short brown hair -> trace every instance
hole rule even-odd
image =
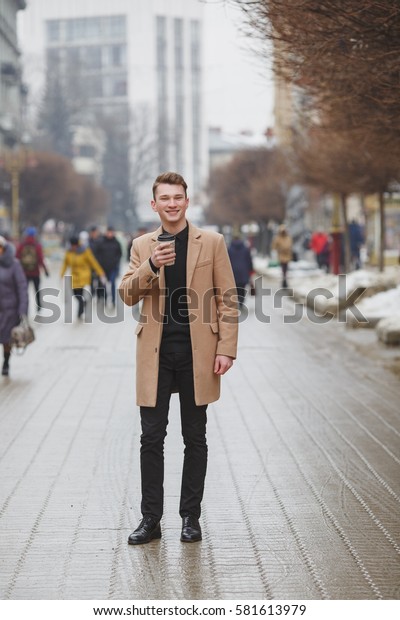
[[[184,188],[185,196],[187,198],[187,185],[184,179],[180,174],[173,172],[166,172],[159,175],[154,182],[152,190],[153,192],[153,197],[155,200],[155,195],[157,188],[160,184],[180,185]]]

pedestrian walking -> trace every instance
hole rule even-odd
[[[89,234],[88,243],[91,250],[95,258],[97,259],[97,249],[101,239],[99,229],[97,225],[92,225],[89,229]],[[91,280],[91,290],[92,298],[96,297],[98,298],[103,297],[104,291],[104,287],[101,286],[100,280],[98,274],[93,269]]]
[[[281,286],[286,289],[288,285],[287,280],[287,275],[289,263],[293,257],[293,241],[284,224],[280,224],[278,231],[272,242],[272,249],[276,250],[282,273],[282,281]]]
[[[112,305],[115,306],[116,296],[116,280],[119,274],[120,263],[122,255],[122,249],[120,244],[115,235],[115,231],[112,226],[108,226],[105,234],[98,243],[96,249],[96,256],[98,261],[105,273],[107,282],[109,282],[111,286],[111,291]],[[105,287],[104,292],[104,298],[107,302],[107,290]]]
[[[105,273],[97,261],[89,247],[80,245],[79,237],[73,235],[70,239],[70,246],[65,255],[61,271],[61,279],[69,268],[72,276],[72,291],[78,302],[78,320],[84,315],[86,304],[85,287],[90,286],[92,270],[96,272],[105,284]]]
[[[46,276],[49,276],[49,272],[44,260],[44,255],[42,246],[37,237],[37,231],[35,227],[28,227],[25,231],[23,238],[16,251],[16,256],[19,260],[21,264],[28,282],[28,287],[30,282],[33,284],[35,291],[35,295],[37,310],[40,311],[42,306],[41,301],[40,283],[41,277],[41,270],[43,270]]]
[[[19,261],[14,254],[14,249],[11,243],[6,240],[3,236],[0,236],[0,341],[3,346],[3,351],[4,355],[2,369],[2,376],[9,376],[9,369],[11,350],[11,331],[15,326],[19,324],[21,319],[27,316],[28,308],[28,283],[23,269]]]
[[[200,518],[207,463],[207,444],[206,439],[207,405],[220,397],[220,377],[228,371],[236,357],[238,320],[235,297],[236,287],[224,238],[219,233],[199,229],[185,219],[189,201],[186,183],[182,176],[172,171],[159,175],[153,185],[152,208],[158,215],[162,225],[155,232],[143,235],[133,241],[129,267],[120,284],[120,296],[129,307],[143,299],[140,321],[137,326],[136,396],[141,418],[141,510],[143,517],[138,527],[129,537],[128,542],[133,545],[147,543],[161,536],[160,522],[163,512],[164,447],[171,393],[178,390],[180,402],[181,429],[185,446],[179,510],[182,519],[181,542],[196,542],[202,539]],[[168,233],[175,238],[175,249],[168,243],[157,242],[160,233]]]
[[[313,251],[319,268],[323,269],[327,272],[329,272],[330,256],[330,243],[329,238],[327,234],[321,230],[318,230],[313,233],[311,237],[310,246]]]
[[[354,219],[349,223],[349,238],[351,259],[351,263],[353,267],[357,270],[361,268],[361,248],[364,243],[364,237],[361,225]]]
[[[251,253],[249,248],[240,237],[240,233],[235,233],[229,246],[228,253],[230,259],[236,285],[238,302],[240,310],[243,306],[246,293],[246,288],[250,281],[253,270],[253,265]]]

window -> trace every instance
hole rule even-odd
[[[104,24],[103,23],[107,38],[126,39],[126,18],[123,16],[112,16],[108,18],[103,18],[106,20]]]
[[[111,57],[111,65],[114,67],[122,67],[126,66],[126,45],[114,45],[110,47]]]
[[[127,95],[127,81],[125,75],[118,75],[116,76],[110,75],[103,77],[103,97],[118,97]]]
[[[123,78],[116,78],[114,81],[113,90],[113,94],[116,96],[125,96],[127,93],[127,83],[125,79]]]
[[[174,43],[175,61],[175,65],[176,69],[183,68],[183,20],[177,17],[174,21]]]
[[[191,61],[192,69],[200,69],[200,22],[197,20],[191,20]]]
[[[83,38],[84,31],[83,30],[83,19],[72,19],[66,21],[66,37],[68,41],[72,41]]]
[[[60,51],[59,49],[54,49],[50,48],[49,50],[48,48],[46,53],[47,59],[47,66],[49,70],[58,67],[61,58]]]
[[[102,97],[103,95],[102,81],[100,76],[95,75],[91,76],[89,75],[86,79],[88,93],[89,97],[94,98]]]
[[[56,42],[60,40],[60,21],[58,20],[50,20],[46,22],[47,30],[47,38],[48,42]]]
[[[112,93],[112,80],[111,76],[104,76],[103,79],[103,86],[102,88],[104,97],[111,97]]]
[[[157,16],[156,20],[157,38],[157,51],[156,49],[157,57],[157,67],[162,68],[166,67],[166,51],[167,47],[166,26],[166,17]]]
[[[83,54],[85,68],[89,70],[100,69],[102,65],[102,61],[101,46],[88,46],[83,48],[84,56]]]
[[[94,18],[88,18],[84,20],[85,22],[84,26],[85,38],[92,39],[97,39],[101,38],[101,18],[96,17]]]
[[[99,39],[101,36],[101,19],[97,17],[91,18],[79,18],[66,20],[66,36],[68,41],[84,40],[91,39]]]
[[[78,47],[70,47],[65,49],[66,55],[66,60],[67,64],[70,68],[77,69],[77,68],[80,64],[80,48]]]

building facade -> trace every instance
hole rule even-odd
[[[202,47],[203,7],[199,0],[59,0],[52,2],[46,0],[31,0],[20,21],[27,80],[32,76],[33,101],[39,101],[46,84],[46,74],[57,69],[73,97],[75,88],[80,92],[82,112],[77,114],[77,125],[93,124],[93,118],[100,115],[107,119],[113,130],[120,127],[129,151],[129,166],[125,173],[130,177],[132,206],[123,196],[121,209],[127,212],[133,207],[142,221],[151,217],[148,207],[152,178],[160,172],[170,169],[179,171],[187,180],[192,196],[200,193],[208,171],[206,135],[202,96],[203,65],[202,60]],[[111,189],[111,195],[118,196],[118,186]],[[103,162],[104,175],[107,174],[108,162]]]
[[[17,12],[26,8],[25,0],[0,0],[0,147],[13,147],[21,140],[23,129],[23,105],[25,94],[25,88],[21,81],[20,54],[17,37]]]

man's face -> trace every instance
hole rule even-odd
[[[155,199],[151,201],[151,205],[154,211],[158,213],[163,226],[168,230],[168,224],[172,225],[175,227],[181,225],[185,220],[185,215],[189,204],[189,200],[185,195],[184,187],[180,185],[161,184],[156,188]]]

